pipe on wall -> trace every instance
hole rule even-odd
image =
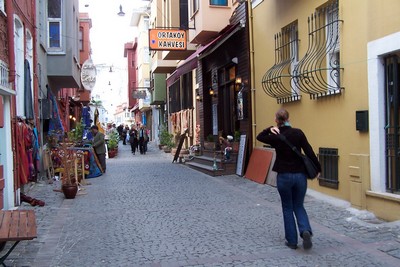
[[[15,67],[15,62],[14,31],[14,14],[13,1],[11,0],[6,0],[7,25],[8,42],[9,62],[9,83],[14,83],[16,74]],[[12,89],[14,89],[15,91],[14,85]]]

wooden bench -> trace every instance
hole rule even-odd
[[[4,256],[0,257],[0,264],[5,266],[4,262],[9,255],[14,249],[20,241],[25,240],[31,240],[37,237],[37,230],[36,219],[35,215],[34,210],[0,210],[0,243],[4,243],[7,241],[14,241],[14,243]]]

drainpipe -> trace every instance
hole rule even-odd
[[[11,0],[6,0],[7,25],[8,42],[9,60],[9,83],[13,83],[14,85],[15,80],[16,73],[15,68],[15,57],[14,36],[14,16],[13,1]],[[15,90],[14,86],[13,86],[12,90],[13,89]]]
[[[16,114],[16,97],[11,95],[10,99],[11,124],[11,142],[13,162],[13,182],[14,188],[12,189],[13,195],[12,199],[13,203],[9,203],[10,207],[20,204],[19,199],[19,190],[20,186],[19,179],[19,170],[20,162],[18,161],[19,155],[20,157],[16,144],[18,139],[17,132],[17,120],[15,116]],[[9,69],[9,75],[8,73],[9,84],[11,84],[11,89],[15,91],[15,79],[16,75],[15,64],[14,23],[14,5],[12,0],[6,0],[7,27],[8,43],[9,63],[8,61]]]
[[[39,99],[39,82],[40,78],[37,76],[41,73],[38,72],[38,67],[37,42],[37,30],[35,26],[31,28],[32,39],[33,57],[33,67],[32,65],[33,73],[32,77],[33,81],[33,98],[34,100]],[[39,108],[38,101],[34,101],[35,105],[34,106],[34,111],[35,117],[34,119],[36,128],[38,132],[38,138],[42,139],[41,138],[39,134],[40,128],[39,112]],[[36,25],[35,24],[36,20],[36,2],[38,1],[32,1],[31,11],[32,15],[32,25]]]
[[[251,99],[252,127],[252,148],[254,148],[256,144],[256,134],[257,136],[256,129],[256,98],[255,93],[256,95],[255,73],[254,52],[255,54],[254,47],[253,22],[252,1],[247,1],[247,9],[248,9],[247,13],[248,19],[249,34],[250,66],[250,74],[251,84],[250,82],[252,88],[250,88]]]

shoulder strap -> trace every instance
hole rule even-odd
[[[288,140],[287,139],[284,135],[280,134],[278,135],[280,139],[286,143],[299,157],[302,157],[301,153],[298,150],[292,143]]]

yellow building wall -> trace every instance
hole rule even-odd
[[[367,42],[400,30],[400,17],[397,13],[400,9],[400,1],[394,0],[382,1],[366,0],[345,0],[339,1],[339,19],[344,21],[340,25],[340,66],[345,69],[341,72],[341,83],[344,89],[341,95],[323,97],[312,101],[307,94],[303,93],[301,100],[278,105],[276,99],[269,96],[264,92],[261,82],[264,74],[274,65],[275,46],[274,35],[280,32],[282,28],[297,20],[298,24],[299,44],[299,60],[304,57],[308,46],[308,16],[327,1],[312,1],[282,0],[280,1],[264,1],[252,10],[253,16],[254,68],[255,93],[254,110],[255,135],[265,128],[275,124],[274,115],[279,108],[284,107],[289,111],[292,126],[303,130],[317,154],[320,147],[337,148],[339,153],[339,189],[332,189],[319,186],[317,179],[309,183],[310,187],[323,193],[349,201],[358,208],[366,208],[366,192],[369,188],[370,181],[369,168],[369,133],[356,131],[356,110],[369,110],[368,95],[367,56]],[[256,142],[256,146],[262,146],[261,142]]]

